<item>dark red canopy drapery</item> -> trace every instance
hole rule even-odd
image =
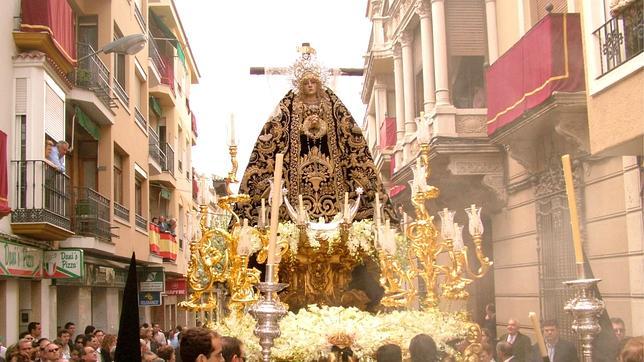
[[[8,176],[7,153],[7,136],[4,132],[0,131],[0,219],[12,212],[8,204]]]
[[[53,39],[57,46],[71,63],[74,63],[76,59],[76,43],[73,11],[67,0],[21,0],[21,31],[26,32],[47,32],[51,34]]]
[[[488,135],[492,135],[495,131],[511,123],[527,111],[536,107],[545,101],[555,92],[576,92],[585,90],[580,18],[578,14],[550,14],[541,20],[487,70],[486,74],[488,109],[487,117]]]

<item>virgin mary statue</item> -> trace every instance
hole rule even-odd
[[[343,208],[345,193],[354,201],[357,197],[357,190],[361,188],[364,192],[354,220],[373,218],[373,203],[377,192],[382,201],[388,200],[361,129],[356,123],[350,113],[333,91],[324,85],[329,74],[317,62],[314,49],[306,45],[302,47],[302,57],[291,67],[293,88],[281,100],[273,113],[263,127],[250,156],[249,162],[242,179],[239,192],[250,195],[250,203],[238,206],[236,211],[240,218],[247,218],[251,224],[257,224],[261,201],[269,196],[276,153],[284,153],[284,186],[288,191],[287,198],[292,205],[298,205],[298,196],[302,195],[304,207],[311,220],[330,222]],[[289,219],[286,207],[280,209],[280,222]],[[383,202],[386,214],[393,215],[390,203]]]

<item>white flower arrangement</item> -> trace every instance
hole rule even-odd
[[[358,255],[361,251],[367,254],[372,254],[375,252],[374,243],[374,224],[372,220],[354,221],[349,229],[347,247],[349,251],[353,256]],[[323,240],[327,241],[329,250],[324,251],[332,254],[334,249],[341,239],[339,227],[331,230],[315,230],[307,229],[307,237],[309,246],[315,249],[319,249],[321,245],[319,241]],[[299,236],[300,230],[297,225],[291,222],[279,223],[278,232],[280,239],[285,240],[289,245],[289,251],[292,256],[296,255],[299,247]]]
[[[355,308],[332,307],[311,305],[306,309],[300,310],[297,314],[290,312],[280,321],[281,337],[276,339],[271,357],[281,361],[311,361],[327,355],[331,350],[333,340],[348,340],[352,342],[351,347],[355,356],[362,361],[372,361],[377,348],[386,343],[396,343],[406,352],[412,338],[418,334],[428,334],[433,338],[440,350],[450,354],[456,353],[447,343],[452,340],[464,338],[468,328],[468,323],[463,321],[456,313],[447,313],[436,310],[430,311],[400,311],[373,315]],[[245,343],[249,361],[261,361],[261,349],[253,332],[256,322],[249,314],[240,319],[230,317],[224,320],[216,327],[218,333],[237,337]]]

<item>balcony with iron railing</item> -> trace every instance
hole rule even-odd
[[[135,213],[135,226],[140,229],[143,230],[147,230],[148,222],[146,218],[138,213]]]
[[[138,108],[139,107],[135,107],[135,120],[139,127],[145,132],[148,128],[147,121],[145,117],[142,113]]]
[[[114,92],[123,103],[127,108],[129,105],[129,97],[122,84],[118,81],[116,77],[113,77],[113,88]]]
[[[147,28],[146,22],[140,9],[139,8],[139,7],[135,2],[134,7],[134,11],[135,17],[140,27],[144,34],[146,32]]]
[[[118,106],[112,97],[112,91],[110,85],[110,71],[96,53],[95,49],[90,44],[78,43],[77,46],[80,62],[79,60],[78,66],[72,74],[74,85],[81,88],[87,89],[95,93],[99,100],[109,108],[114,108]]]
[[[11,223],[12,231],[17,234],[23,235],[42,240],[63,240],[74,234],[71,227],[70,208],[71,185],[69,176],[61,172],[54,166],[44,160],[25,160],[23,161],[12,161],[10,174],[15,181],[13,188]]]
[[[123,220],[127,222],[129,222],[130,212],[128,208],[121,204],[117,202],[114,202],[114,215]]]
[[[20,0],[20,24],[12,34],[16,47],[22,51],[29,51],[34,50],[44,52],[63,74],[68,74],[74,70],[77,58],[75,32],[75,17],[73,7],[66,1]]]
[[[93,189],[86,187],[76,187],[74,195],[74,205],[73,228],[74,232],[79,235],[95,237],[103,241],[109,242],[111,238],[110,207],[110,200]]]
[[[156,131],[152,127],[148,127],[149,157],[158,165],[157,167],[163,168],[166,164],[166,157],[165,153],[161,148],[159,137]],[[164,171],[161,168],[160,171]]]
[[[174,151],[170,144],[166,143],[164,146],[164,152],[166,156],[166,160],[165,165],[162,165],[162,171],[166,171],[173,175],[174,175],[175,170],[174,163]]]
[[[487,134],[495,137],[516,130],[526,131],[519,127],[520,121],[525,121],[539,109],[543,109],[559,99],[567,96],[574,97],[585,90],[585,82],[581,34],[580,15],[572,13],[551,13],[543,18],[486,70],[487,98]],[[535,121],[536,126],[546,126],[545,122]]]
[[[643,2],[641,1],[635,1],[619,11],[620,12],[592,33],[597,38],[597,44],[600,51],[601,76],[609,72],[643,52],[644,46],[644,31]]]
[[[159,76],[165,74],[166,69],[166,65],[163,60],[159,51],[156,40],[154,40],[152,33],[148,32],[148,44],[149,58],[152,60],[150,64],[155,66]]]
[[[151,253],[156,255],[162,257],[164,262],[175,262],[178,254],[179,248],[175,234],[158,224],[153,223],[149,223],[148,228],[148,233],[150,249]]]

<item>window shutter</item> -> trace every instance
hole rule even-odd
[[[563,13],[567,12],[567,0],[536,0],[536,5],[537,21],[544,17],[549,13],[545,9],[548,4],[552,4],[553,8],[552,13]]]
[[[483,0],[450,0],[445,2],[446,21],[448,52],[449,56],[484,56],[486,53],[486,46],[485,9]]]
[[[64,106],[64,100],[59,97],[49,84],[45,84],[45,132],[56,141],[65,140],[65,129]]]
[[[15,86],[15,115],[27,115],[27,78],[17,78]]]

